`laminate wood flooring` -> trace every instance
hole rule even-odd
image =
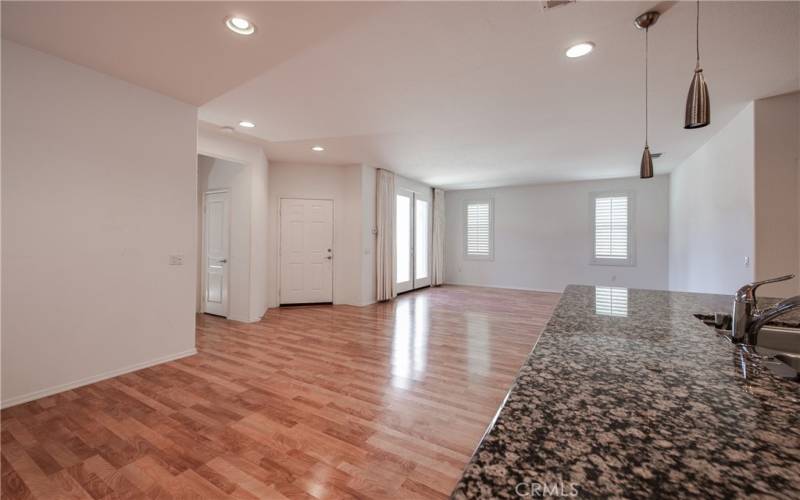
[[[148,498],[447,498],[553,310],[559,294],[482,288],[447,286],[404,294],[392,302],[363,307],[319,306],[271,309],[262,321],[249,325],[200,314],[197,321],[198,354],[2,410],[2,498],[81,498],[85,499]]]

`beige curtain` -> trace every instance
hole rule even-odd
[[[443,284],[445,280],[445,192],[440,189],[434,189],[433,210],[432,243],[432,271],[431,276],[432,282],[432,286],[438,286]]]
[[[394,270],[395,260],[394,230],[395,216],[395,174],[383,169],[377,169],[377,198],[376,202],[377,240],[376,258],[377,274],[377,301],[392,300],[396,295]]]

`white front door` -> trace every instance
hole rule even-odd
[[[396,248],[395,253],[396,291],[400,293],[413,289],[413,208],[414,196],[413,192],[403,189],[397,189],[396,195],[395,230],[395,244]]]
[[[280,304],[331,303],[333,299],[333,200],[297,199],[281,199],[280,210],[281,227],[280,242]]]
[[[228,316],[228,277],[229,241],[229,193],[226,191],[206,192],[204,198],[204,271],[203,312],[223,316]]]

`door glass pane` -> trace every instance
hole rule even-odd
[[[428,236],[429,230],[428,201],[416,199],[415,205],[415,280],[424,279],[428,277]]]
[[[411,278],[410,270],[411,262],[410,256],[411,246],[411,198],[407,196],[397,195],[396,200],[396,270],[397,274],[396,281],[398,283],[408,282]]]

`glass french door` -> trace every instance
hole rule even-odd
[[[430,244],[431,222],[430,200],[425,195],[404,189],[398,189],[396,195],[396,235],[395,239],[396,251],[395,259],[396,267],[396,288],[398,293],[430,285]]]
[[[430,200],[424,199],[419,195],[415,193],[414,212],[414,289],[431,285],[430,271],[431,215],[430,204]]]
[[[414,197],[413,192],[398,189],[396,196],[396,204],[395,219],[396,235],[395,239],[396,251],[395,259],[396,275],[396,289],[398,293],[407,291],[413,289],[412,264],[412,255],[413,251],[412,242],[413,214],[413,201]]]

